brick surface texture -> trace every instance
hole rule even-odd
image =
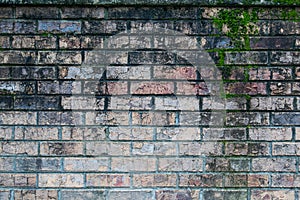
[[[233,43],[213,22],[214,15],[223,9],[236,9],[242,6],[234,3],[227,7],[192,3],[183,5],[150,5],[145,1],[137,6],[129,6],[124,3],[92,5],[92,1],[81,5],[54,5],[43,1],[45,5],[27,4],[0,4],[0,200],[119,200],[280,200],[300,200],[300,176],[299,172],[300,134],[300,22],[282,17],[281,10],[294,10],[299,14],[300,6],[262,6],[255,25],[260,32],[249,36],[249,48],[236,50]],[[165,51],[168,45],[176,49],[194,50],[200,47],[208,52],[219,70],[224,89],[222,96],[226,101],[225,106],[224,126],[209,126],[212,110],[221,107],[209,97],[213,91],[206,86],[205,79],[214,76],[208,69],[198,70],[174,51]],[[192,39],[192,43],[182,36],[149,37],[138,33],[149,30],[153,27],[159,27],[177,31]],[[97,56],[95,49],[119,49],[132,44],[139,47],[123,54],[105,53]],[[119,37],[119,42],[108,39],[123,31],[133,33]],[[101,63],[107,65],[104,72],[101,67]],[[253,9],[249,6],[242,9]]]

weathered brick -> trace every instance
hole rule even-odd
[[[254,156],[265,155],[263,156],[269,155],[269,151],[270,147],[268,143],[227,143],[225,146],[225,154],[228,155],[241,155]]]
[[[271,182],[271,181],[268,175],[266,174],[251,174],[247,176],[248,180],[248,187],[268,187],[270,182]]]
[[[184,67],[180,66],[175,67],[167,66],[154,66],[153,69],[153,78],[158,79],[162,79],[181,80],[195,80],[196,78],[196,69],[195,67],[191,67],[185,66]]]
[[[268,60],[268,56],[267,52],[262,52],[264,51],[258,52],[253,51],[251,52],[231,52],[225,53],[225,64],[267,64]]]
[[[1,8],[0,15],[1,18],[12,18],[13,14],[13,8],[11,7],[6,7],[2,6]]]
[[[166,126],[175,125],[176,121],[176,113],[174,112],[170,112],[166,111],[168,112],[133,112],[132,115],[132,124],[135,125],[147,125]]]
[[[59,104],[60,102],[59,97],[52,96],[52,97],[48,96],[40,97],[25,97],[21,96],[16,98],[15,97],[14,105],[14,109],[31,110],[56,110],[60,108]]]
[[[83,90],[84,94],[88,94],[105,95],[123,95],[128,93],[128,84],[130,84],[126,81],[111,81],[107,82],[101,81],[85,81],[84,83]]]
[[[223,186],[222,179],[223,179],[221,175],[213,174],[180,174],[179,177],[179,186],[184,187],[221,187]]]
[[[291,140],[292,138],[292,129],[290,128],[284,128],[278,127],[276,128],[253,128],[249,129],[249,139],[252,140],[265,140],[269,141],[286,140]]]
[[[222,99],[219,101],[209,97],[203,97],[202,100],[202,110],[225,110],[223,109],[230,110],[246,110],[247,105],[247,101],[246,98],[239,97],[226,98],[226,100],[222,100]]]
[[[159,158],[158,161],[158,170],[161,171],[185,171],[185,172],[189,171],[198,172],[202,171],[203,160],[198,158]]]
[[[129,187],[130,185],[130,178],[129,174],[107,174],[101,173],[103,174],[87,174],[86,179],[87,183],[86,183],[88,187]]]
[[[34,174],[0,174],[0,186],[5,187],[35,187],[36,185],[36,175]]]
[[[229,199],[233,199],[246,200],[247,198],[247,191],[245,190],[223,190],[217,189],[219,190],[204,190],[203,195],[203,199],[208,200],[218,200]]]
[[[183,110],[195,111],[199,110],[199,99],[195,97],[155,97],[155,110],[178,110],[182,111]],[[190,103],[187,103],[188,102]]]
[[[193,126],[206,125],[210,123],[211,121],[211,114],[207,112],[187,112],[181,111],[179,115],[179,124],[184,126],[186,125]]]
[[[251,199],[256,200],[266,199],[267,198],[272,199],[276,198],[285,199],[294,199],[295,195],[295,191],[293,190],[259,190],[255,189],[257,190],[252,190],[251,195]]]
[[[76,155],[83,155],[83,143],[81,142],[42,142],[40,145],[40,154],[43,155],[55,155],[59,156]]]
[[[93,50],[97,49],[101,49],[103,48],[104,40],[104,36],[98,35],[94,35],[96,36],[81,36],[81,47],[87,49],[93,49]]]
[[[0,121],[1,125],[36,125],[36,121],[37,115],[35,112],[14,112],[4,111],[0,113]]]
[[[16,10],[16,16],[17,18],[30,19],[39,19],[50,18],[57,19],[59,16],[59,9],[56,7],[38,7],[34,6],[36,7],[17,7]]]
[[[109,167],[109,159],[105,158],[65,158],[64,161],[64,170],[66,171],[70,171],[74,172],[77,171],[81,172],[90,171],[98,171],[96,172],[103,171],[108,171]]]
[[[0,94],[33,94],[36,92],[35,83],[34,81],[1,81],[0,84]]]
[[[299,155],[300,153],[300,144],[296,143],[286,142],[274,142],[272,145],[272,154],[275,155]]]
[[[130,154],[130,142],[87,142],[86,145],[86,155],[97,156],[129,156]]]
[[[59,159],[55,158],[16,158],[16,171],[19,172],[30,172],[53,171],[61,171],[61,164]]]
[[[0,67],[0,79],[10,79],[11,77],[11,71],[10,67],[6,66],[2,67]]]
[[[28,67],[12,67],[11,72],[12,70],[12,78],[17,79],[33,79],[37,80],[42,79],[52,79],[56,78],[56,71],[55,67],[51,67],[43,66],[39,67],[32,66]]]
[[[136,156],[138,155],[151,156],[172,156],[177,155],[176,144],[177,143],[169,142],[134,142],[132,148],[132,154]]]
[[[265,172],[295,172],[296,168],[296,160],[293,158],[253,158],[252,161],[252,170],[258,172],[256,171]]]
[[[153,196],[152,191],[148,190],[115,190],[111,190],[108,195],[108,199],[112,200],[115,199],[123,200],[130,199],[139,199],[150,200],[154,199],[151,197]]]
[[[124,112],[120,111],[121,112],[116,111],[112,112],[113,111],[108,111],[106,112],[87,112],[85,118],[86,116],[86,125],[128,125],[129,123],[129,116],[128,112]]]
[[[296,82],[292,83],[292,94],[297,95],[299,95],[300,93],[300,83],[299,82]]]
[[[255,95],[259,95],[259,94],[263,95],[267,94],[266,91],[266,83],[256,82],[246,82],[248,83],[242,82],[236,82],[232,83],[225,83],[224,86],[225,84],[224,90],[225,88],[226,93],[231,94],[242,94]]]
[[[56,188],[63,187],[70,188],[68,187],[77,188],[82,188],[84,185],[84,179],[82,174],[51,174],[47,173],[49,174],[39,174],[39,182],[38,186],[42,188],[52,187]]]
[[[15,190],[14,195],[15,199],[49,199],[58,200],[58,192],[55,190]]]
[[[99,19],[104,18],[104,8],[102,7],[63,7],[62,10],[61,17],[65,19],[69,19],[76,18],[74,19],[88,18],[92,18]]]
[[[250,101],[250,109],[253,110],[285,110],[285,111],[289,110],[293,110],[293,102],[294,98],[286,97],[252,97]]]
[[[10,127],[0,126],[0,140],[10,140],[12,137],[12,127]]]
[[[257,125],[269,125],[269,113],[261,112],[232,112],[226,114],[226,125],[231,126],[238,126]]]
[[[10,38],[7,36],[0,36],[0,48],[5,49],[6,48],[10,48]]]
[[[200,95],[209,95],[210,92],[205,82],[177,82],[176,85],[177,88],[176,93],[178,95],[195,95],[193,96]]]
[[[81,31],[81,21],[64,21],[46,20],[41,20],[39,21],[38,22],[38,31],[41,33],[47,32],[56,33],[80,33]]]
[[[292,187],[299,187],[300,183],[300,177],[298,175],[292,174],[275,174],[273,175],[272,176],[272,187],[279,187],[283,188]]]
[[[39,112],[38,123],[40,125],[82,125],[83,123],[83,117],[84,117],[82,112],[50,112],[46,111],[48,112]]]
[[[62,130],[62,139],[65,140],[103,140],[106,138],[106,134],[105,129],[107,128],[101,127],[87,127],[83,128],[77,127],[63,127]]]
[[[0,33],[12,33],[13,31],[13,21],[9,20],[1,20],[0,25]]]
[[[13,97],[9,96],[0,96],[0,103],[1,101],[0,108],[3,109],[12,109],[13,107]]]
[[[80,39],[80,37],[76,36],[70,36],[72,37],[68,36],[69,37],[65,36],[61,36],[59,39],[59,48],[64,49],[76,49],[80,48],[81,44]]]
[[[65,109],[70,110],[68,109],[75,110],[94,110],[98,109],[103,110],[104,108],[104,101],[99,100],[92,96],[73,96],[69,97],[62,97],[61,101],[61,105],[63,109]]]
[[[0,158],[0,171],[12,171],[14,168],[14,158]],[[1,194],[0,196],[1,198]]]
[[[26,20],[19,20],[14,22],[14,33],[21,34],[34,34],[36,33],[37,25],[36,21]]]
[[[59,133],[58,128],[44,127],[15,127],[15,140],[56,140],[60,137],[58,137]]]
[[[137,82],[133,81],[131,82],[130,93],[133,94],[141,94],[145,95],[146,94],[150,95],[164,94],[174,94],[174,84],[171,82]]]
[[[102,47],[96,47],[96,49],[95,50],[91,51],[85,51],[83,67],[91,67],[107,65],[120,65],[120,64],[124,65],[128,64],[128,52],[126,51],[121,52],[119,51],[106,51],[101,48]],[[100,49],[98,51],[97,48],[98,48]]]
[[[38,64],[46,64],[44,65],[51,64],[67,64],[71,65],[76,64],[81,64],[82,62],[82,57],[80,52],[62,51],[64,52],[55,52],[42,51],[38,52]]]
[[[158,200],[172,199],[176,200],[185,199],[198,199],[199,195],[199,191],[197,190],[167,190],[163,189],[165,190],[156,190],[155,193],[155,198]]]
[[[59,78],[62,79],[86,79],[84,80],[95,79],[99,80],[102,78],[105,68],[103,67],[92,67],[76,66],[72,66],[68,67],[66,66],[62,66],[64,67],[59,67]]]
[[[76,94],[81,93],[81,82],[77,81],[38,81],[38,93],[41,94]]]
[[[135,127],[137,128],[131,127],[109,127],[109,138],[112,140],[152,140],[153,138],[153,128],[143,127]]]
[[[45,49],[55,49],[57,45],[56,44],[57,37],[55,36],[49,35],[47,36],[35,36],[35,48],[38,49],[44,50]]]
[[[250,39],[250,45],[251,49],[288,49],[292,49],[294,45],[295,41],[295,39],[290,37],[254,37]]]
[[[296,140],[299,140],[300,138],[300,128],[296,127],[295,130],[295,134]]]
[[[134,158],[112,158],[111,161],[111,169],[112,171],[121,172],[143,172],[148,171],[146,172],[152,171],[152,172],[156,170],[156,159],[154,158],[136,158],[132,157]]]
[[[222,141],[227,140],[246,140],[247,136],[246,135],[246,130],[243,128],[228,128],[224,129],[208,128],[203,128],[203,140],[205,141],[214,140],[218,140]]]
[[[163,51],[137,51],[133,52],[129,52],[128,57],[130,65],[131,64],[135,64],[133,65],[140,64],[157,64],[164,65],[171,64],[175,64],[175,57],[174,53],[171,53]]]
[[[207,155],[223,155],[222,148],[222,143],[216,142],[203,142],[199,143],[193,142],[180,142],[179,145],[179,155],[183,155],[187,156],[188,155],[192,156]]]
[[[93,199],[101,200],[105,200],[105,191],[103,190],[62,190],[61,193],[61,198],[64,199],[84,200],[95,200]]]
[[[186,128],[179,128],[175,127],[175,128],[166,127],[162,128],[158,127],[156,130],[156,134],[157,140],[170,140],[174,141],[181,140],[200,140],[200,129],[196,128],[184,127]]]
[[[89,21],[84,21],[83,24],[83,28],[82,32],[84,33],[88,33],[105,34],[114,34],[123,31],[125,31],[127,27],[126,26],[126,22],[124,21],[110,21],[112,20],[106,21],[101,21],[91,20]]]
[[[209,172],[209,171],[214,172],[239,172],[250,171],[250,160],[248,159],[227,158],[208,158],[207,157],[206,162],[205,170]]]
[[[174,29],[188,35],[205,35],[212,32],[212,25],[211,21],[206,20],[196,21],[192,20],[180,21],[179,20],[174,23]]]
[[[35,64],[36,58],[35,52],[31,51],[2,51],[0,55],[0,59],[1,63],[6,64],[27,64],[25,65],[31,64]]]
[[[108,109],[117,110],[151,110],[153,106],[152,105],[152,98],[150,97],[110,97],[109,102]]]
[[[275,20],[270,22],[270,34],[275,35],[287,35],[298,34],[299,32],[299,22],[294,22],[290,20],[291,21],[279,21]]]
[[[274,113],[272,119],[273,124],[276,125],[299,125],[300,123],[300,113],[296,112],[292,112],[288,113],[284,112],[285,113]]]
[[[285,65],[296,64],[300,64],[300,60],[299,58],[300,56],[299,52],[292,52],[286,51],[284,52],[278,51],[274,52],[271,52],[271,63],[277,65]]]
[[[227,187],[246,187],[248,186],[247,177],[248,179],[247,175],[242,174],[234,175],[236,174],[231,174],[229,175],[225,175],[224,180],[224,186]]]
[[[116,79],[120,80],[125,79],[139,79],[144,80],[142,79],[150,80],[150,66],[129,66],[131,67],[125,66],[108,66],[106,69],[107,80],[108,79]]]
[[[155,187],[175,187],[177,178],[175,174],[134,174],[133,177],[133,186],[136,187],[140,188]]]
[[[23,36],[13,36],[12,47],[15,48],[19,48],[26,49],[26,48],[30,49],[35,48],[35,38],[32,36],[28,36],[30,37],[26,36],[25,37]]]
[[[285,83],[277,82],[279,83],[272,82],[270,85],[271,96],[272,95],[288,95],[292,93],[291,90],[291,84],[289,83]]]
[[[0,190],[0,198],[3,199],[11,199],[11,194],[9,190]]]

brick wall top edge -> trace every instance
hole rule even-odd
[[[264,6],[273,5],[280,5],[285,6],[284,3],[276,3],[272,0],[254,0],[249,2],[249,0],[0,0],[0,4],[7,4],[12,5],[10,4],[23,5],[107,5],[105,6],[114,5],[134,5],[138,6],[141,5],[151,5],[155,6],[160,5],[176,5],[180,6],[184,5],[189,6],[187,5],[194,6],[228,6],[235,5],[233,6],[239,5],[243,6],[252,5]],[[295,1],[294,5],[300,6],[300,1]],[[292,5],[285,5],[290,6]]]

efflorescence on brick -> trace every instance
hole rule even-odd
[[[1,5],[0,12],[0,199],[150,199],[184,199],[225,200],[298,199],[299,178],[300,100],[300,69],[299,6],[271,6],[261,7],[249,22],[253,27],[253,32],[244,30],[243,35],[230,34],[230,26],[218,27],[214,21],[223,10],[241,9],[243,16],[253,12],[252,7],[242,7],[233,5],[229,8],[212,6],[207,3],[196,4],[188,1],[174,7],[167,0],[164,6],[145,6],[135,7],[123,5],[107,7],[110,3],[94,5],[71,6],[58,1],[58,5]],[[180,55],[164,50],[171,45],[175,50],[196,51],[200,47],[208,52],[222,73],[218,74],[205,68],[196,68]],[[221,95],[226,104],[215,102],[210,98],[215,88],[206,86],[207,80],[212,77],[223,82],[224,91]],[[150,32],[154,27],[168,29],[185,34],[186,38],[173,35],[148,37],[139,31]],[[225,109],[227,113],[224,117],[224,127],[210,127],[212,109]],[[110,49],[122,50],[133,44],[138,48],[123,54],[103,51]],[[236,41],[232,39],[233,35],[246,39],[246,46],[238,47]],[[121,41],[108,39],[122,32],[133,34],[116,37]],[[105,64],[105,69],[87,61]],[[189,43],[187,39],[192,37],[195,42]],[[189,53],[186,58],[191,58],[195,54]],[[247,23],[241,27],[247,28],[248,19],[244,19]],[[189,3],[194,6],[182,6]]]

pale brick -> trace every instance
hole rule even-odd
[[[218,140],[222,141],[227,140],[246,140],[247,136],[246,135],[246,129],[244,128],[228,128],[224,129],[210,128],[204,128],[203,131],[203,140],[205,141],[214,140]]]
[[[194,98],[197,95],[209,95],[210,93],[210,92],[206,83],[204,82],[177,82],[176,85],[177,88],[176,93],[178,95],[194,95]]]
[[[270,177],[269,179],[269,175],[265,174],[249,174],[247,178],[248,180],[247,179],[248,185],[248,187],[268,187],[270,182],[271,182]]]
[[[207,155],[222,155],[222,143],[214,142],[203,142],[199,143],[193,142],[180,142],[179,145],[179,155],[188,155],[192,156]]]
[[[293,200],[295,196],[295,191],[293,190],[256,190],[258,189],[251,191],[251,199],[256,200],[267,199],[265,198],[272,199],[282,199]]]
[[[82,174],[39,174],[39,184],[38,186],[42,188],[52,187],[57,188],[63,187],[82,188],[84,185],[84,179]]]
[[[184,67],[178,66],[174,67],[168,66],[154,66],[153,69],[153,73],[154,79],[162,79],[181,80],[195,80],[196,78],[196,68],[194,67]]]
[[[291,142],[274,142],[272,145],[272,154],[275,155],[299,155],[300,153],[300,144]]]
[[[179,186],[184,187],[221,187],[223,186],[222,179],[223,181],[222,175],[212,174],[180,174],[179,177]]]
[[[16,171],[21,172],[35,172],[48,171],[57,172],[61,171],[61,163],[60,159],[54,158],[16,158],[15,163],[16,161]]]
[[[108,107],[108,109],[117,110],[151,110],[152,108],[152,98],[150,97],[111,97],[110,100]]]
[[[4,173],[0,175],[0,186],[5,187],[35,187],[36,185],[36,175],[34,174],[4,174]]]
[[[153,128],[141,127],[110,127],[109,130],[109,138],[112,140],[152,140],[153,138]]]
[[[12,171],[14,167],[13,164],[14,166],[14,159],[12,158],[0,158],[0,171]]]
[[[11,199],[11,194],[9,190],[0,190],[0,199]]]
[[[130,143],[128,142],[87,142],[86,145],[86,153],[87,155],[100,156],[129,156],[130,154]]]
[[[261,112],[234,112],[230,113],[227,113],[226,116],[226,125],[233,126],[238,126],[257,125],[269,125],[269,113]]]
[[[104,140],[106,137],[105,127],[87,127],[83,128],[77,127],[63,127],[62,130],[62,139],[65,140]]]
[[[150,200],[154,199],[151,197],[153,196],[152,191],[148,190],[117,190],[112,190],[110,191],[109,192],[108,198],[109,200],[113,200],[117,199],[120,200],[137,199]]]
[[[103,190],[62,190],[61,193],[61,199],[65,199],[80,200],[105,200],[105,191]]]
[[[177,155],[176,144],[177,143],[169,142],[136,142],[134,143],[133,144],[132,151],[133,155],[145,155],[154,156],[152,155],[159,156],[166,156]]]
[[[132,112],[132,125],[151,125],[162,126],[175,125],[176,123],[176,114],[175,112],[171,112],[165,111],[167,112]]]
[[[103,110],[104,108],[104,100],[99,100],[97,99],[93,96],[73,96],[69,97],[62,97],[61,101],[61,105],[63,109],[82,110]]]
[[[272,187],[280,187],[284,188],[291,187],[296,188],[294,187],[299,187],[300,183],[300,177],[298,175],[292,174],[275,174],[271,176],[272,178]]]
[[[43,155],[56,155],[60,156],[73,155],[83,155],[83,143],[81,142],[42,142],[40,145],[40,154]]]
[[[199,109],[199,99],[198,99],[195,97],[155,97],[155,110],[181,110],[198,111]]]
[[[0,121],[1,125],[6,125],[4,124],[11,125],[36,125],[36,121],[37,115],[35,112],[15,112],[5,111],[0,113]]]
[[[129,187],[130,185],[130,178],[129,174],[87,174],[86,181],[88,182],[86,183],[88,187]]]
[[[55,190],[44,190],[40,189],[42,190],[15,190],[14,195],[15,199],[27,199],[25,200],[33,199],[40,200],[45,199],[49,199],[58,200],[58,192]]]
[[[198,172],[202,171],[203,160],[199,158],[159,158],[158,161],[158,170],[161,171],[182,171],[186,172],[189,171]]]
[[[293,158],[253,158],[252,163],[252,169],[253,171],[270,172],[295,172],[296,168],[296,160]]]
[[[150,80],[151,76],[150,71],[150,66],[145,66],[141,65],[143,66],[129,66],[131,67],[125,66],[109,66],[106,68],[107,78],[110,79],[116,79],[121,80],[126,79],[133,80],[137,79],[142,80]]]
[[[86,125],[128,125],[129,123],[129,116],[128,112],[116,112],[109,111],[105,112],[86,112]]]
[[[278,127],[276,128],[250,128],[249,131],[249,139],[254,140],[265,140],[269,141],[284,140],[291,140],[292,138],[292,129],[290,128],[284,128]]]
[[[12,138],[12,128],[10,127],[0,127],[0,140],[8,140]]]
[[[293,107],[293,102],[294,98],[286,97],[252,97],[250,101],[250,109],[253,110],[285,110],[283,111],[289,110],[293,110],[294,106]]]
[[[121,172],[129,172],[154,171],[156,170],[156,159],[154,158],[142,158],[144,157],[139,158],[135,157],[136,158],[112,158],[111,163],[111,169],[112,171]]]
[[[133,186],[136,187],[140,188],[143,187],[175,187],[177,178],[175,174],[134,174],[133,177]]]
[[[84,84],[83,90],[84,94],[88,94],[105,95],[124,95],[128,93],[128,83],[130,82],[124,81],[102,81],[102,79],[99,80],[101,81],[85,81]]]
[[[203,199],[208,200],[217,200],[230,199],[247,200],[247,190],[231,190],[233,189],[227,190],[223,190],[219,189],[217,190],[211,189],[213,190],[204,190],[203,195]]]
[[[155,191],[155,195],[157,200],[174,199],[178,200],[181,199],[198,199],[199,195],[199,191],[197,190],[169,190],[163,189],[165,190],[157,190]]]
[[[226,155],[246,155],[248,156],[269,155],[269,151],[270,147],[268,143],[226,143],[225,147],[225,151]]]
[[[12,142],[1,142],[0,145],[0,154],[3,155],[19,155],[17,154],[24,155],[37,155],[38,153],[38,144],[35,142],[14,142],[10,141]]]
[[[88,171],[98,171],[96,172],[103,171],[107,171],[109,168],[109,159],[105,158],[65,158],[64,161],[64,170],[66,171],[70,171],[74,172],[77,171],[83,172]]]
[[[15,130],[15,140],[57,140],[58,138],[58,128],[42,127],[16,127]]]
[[[156,131],[156,134],[157,140],[170,140],[174,141],[181,140],[200,140],[200,129],[196,128],[192,128],[188,127],[184,128],[171,128],[167,127],[161,128],[158,127]]]

